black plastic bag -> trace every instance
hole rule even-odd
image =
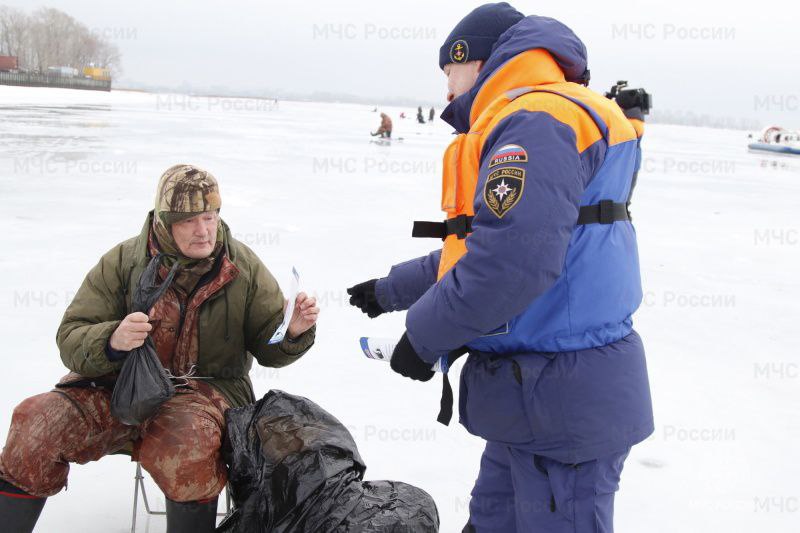
[[[356,533],[434,533],[438,531],[439,517],[434,501],[425,491],[407,484],[391,481],[362,481],[366,467],[349,432],[337,419],[309,400],[274,389],[256,403],[226,411],[226,440],[223,452],[229,467],[229,480],[234,509],[217,528],[217,532],[240,533]]]
[[[111,414],[126,425],[139,425],[152,416],[164,402],[175,395],[175,388],[156,353],[151,339],[149,335],[142,346],[129,352],[115,383],[111,400]],[[174,277],[178,266],[177,261],[162,284],[157,285],[157,275],[162,253],[151,259],[141,276],[132,297],[132,312],[140,312],[147,313],[168,288]]]

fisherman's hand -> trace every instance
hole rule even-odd
[[[372,319],[386,312],[378,303],[375,294],[375,288],[377,279],[373,279],[368,281],[361,283],[347,289],[347,293],[351,296],[349,300],[350,304],[360,309]]]
[[[147,315],[141,312],[136,312],[130,314],[125,317],[110,337],[108,343],[110,348],[119,352],[128,352],[143,345],[149,333],[152,329],[152,325],[148,322],[149,318]]]
[[[316,298],[310,297],[305,292],[300,292],[296,297],[294,310],[287,331],[288,335],[290,339],[296,339],[312,327],[317,321],[320,310],[317,304]]]
[[[431,369],[432,365],[422,360],[417,353],[410,342],[405,332],[394,350],[391,359],[391,368],[396,372],[411,379],[425,382],[429,380],[434,376],[435,372]]]

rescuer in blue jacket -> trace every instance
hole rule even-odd
[[[351,302],[373,318],[385,312],[407,310],[406,330],[391,358],[394,371],[420,381],[432,378],[431,364],[464,346],[470,354],[460,376],[459,419],[470,432],[487,440],[470,505],[470,520],[464,531],[491,532],[607,532],[613,530],[613,499],[629,449],[652,433],[654,425],[643,343],[631,324],[642,297],[636,238],[627,207],[640,159],[641,126],[628,120],[615,102],[589,90],[586,47],[570,29],[554,19],[520,14],[505,2],[478,7],[457,25],[440,50],[440,66],[448,77],[449,105],[441,116],[458,134],[444,156],[442,203],[447,223],[415,225],[415,236],[443,237],[443,249],[393,267],[388,276],[350,287]]]

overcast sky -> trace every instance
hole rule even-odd
[[[177,87],[186,82],[199,87],[223,86],[233,91],[271,90],[307,94],[322,91],[359,95],[366,99],[399,97],[443,103],[446,82],[438,67],[438,50],[451,28],[480,1],[444,2],[435,0],[365,1],[177,0],[102,1],[98,0],[0,0],[4,4],[30,11],[42,5],[61,9],[110,38],[123,54],[121,81]],[[593,89],[600,91],[619,78],[652,91],[656,108],[663,113],[709,115],[731,121],[774,120],[794,128],[800,127],[800,52],[796,45],[798,5],[785,0],[768,2],[695,1],[543,2],[520,0],[510,3],[525,14],[549,15],[569,25],[588,46]]]

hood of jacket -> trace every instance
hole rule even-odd
[[[580,82],[587,74],[587,53],[585,45],[569,27],[552,18],[537,16],[528,16],[502,34],[495,45],[490,56],[486,61],[472,89],[456,98],[443,111],[441,118],[455,128],[458,133],[466,133],[480,114],[493,100],[506,91],[520,87],[567,81]]]

